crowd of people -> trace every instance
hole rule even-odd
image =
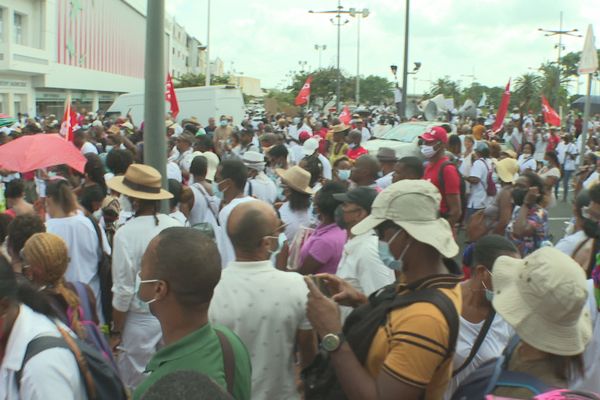
[[[100,379],[91,379],[87,364],[105,363],[125,398],[272,399],[478,399],[488,395],[527,399],[558,388],[600,393],[600,118],[594,118],[584,144],[581,125],[570,116],[565,127],[549,127],[536,115],[512,114],[500,132],[492,132],[493,117],[432,122],[419,137],[420,156],[398,157],[394,149],[381,146],[373,155],[363,145],[402,122],[392,114],[354,115],[350,123],[311,112],[291,119],[282,114],[238,121],[224,115],[203,125],[195,118],[165,120],[168,189],[162,187],[162,173],[144,163],[144,129],[128,116],[114,119],[92,114],[80,115],[72,144],[87,158],[83,174],[62,165],[26,172],[0,170],[4,202],[0,220],[0,399],[46,399],[49,392],[62,399],[96,398]],[[23,136],[58,132],[60,125],[52,115],[41,122],[31,119],[0,130],[0,144]],[[548,216],[559,202],[573,202],[573,217],[563,237],[551,235]],[[39,348],[38,340],[47,336],[60,343]],[[101,356],[82,365],[80,352]]]

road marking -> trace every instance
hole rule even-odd
[[[570,217],[551,217],[547,219],[550,221],[562,221],[569,220],[572,218]]]

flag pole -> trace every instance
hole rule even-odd
[[[588,77],[586,95],[585,99],[584,108],[584,115],[582,129],[582,140],[580,154],[580,166],[583,161],[584,157],[587,139],[588,128],[589,120],[591,105],[591,92],[592,74],[589,72]]]

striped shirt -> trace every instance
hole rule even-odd
[[[430,303],[419,302],[390,312],[386,324],[379,329],[374,338],[367,359],[366,366],[371,376],[376,378],[382,370],[394,378],[408,385],[424,389],[424,400],[441,399],[451,377],[452,367],[452,357],[447,357],[449,342],[449,327],[443,314],[436,306]],[[438,288],[451,300],[457,309],[457,314],[460,315],[462,299],[459,284],[460,278],[450,275],[435,275],[409,285],[401,284],[398,288],[399,295],[426,288]]]

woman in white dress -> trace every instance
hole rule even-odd
[[[528,142],[522,145],[522,154],[518,158],[518,162],[521,174],[529,170],[533,172],[537,172],[537,163],[533,156],[535,152],[535,147],[532,143]]]
[[[556,197],[555,197],[552,189],[557,183],[561,179],[560,165],[557,154],[553,151],[545,152],[544,160],[542,161],[544,166],[540,169],[539,174],[542,179],[543,179],[548,191],[550,197],[548,201],[547,209],[554,207],[556,203]]]

